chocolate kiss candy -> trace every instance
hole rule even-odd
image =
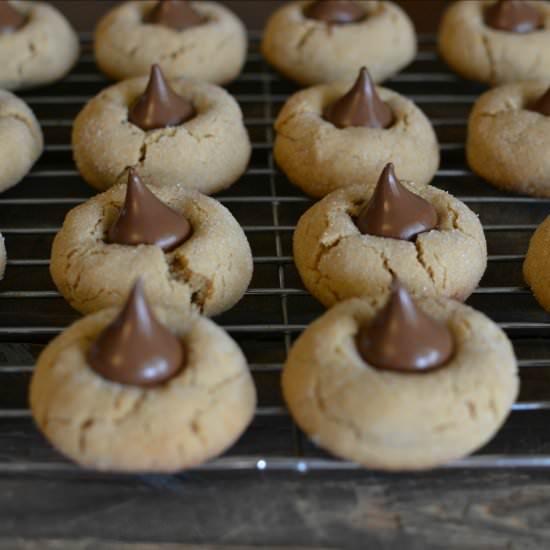
[[[173,91],[164,77],[159,66],[155,63],[151,69],[150,77],[145,92],[134,103],[129,110],[128,120],[145,131],[179,125],[193,118],[196,112],[191,102],[179,96]]]
[[[454,342],[451,332],[447,326],[424,313],[415,303],[406,289],[398,281],[394,281],[392,293],[386,305],[369,324],[360,328],[357,338],[357,348],[362,358],[369,364],[380,369],[408,372],[423,372],[438,368],[447,363],[454,353]]]
[[[393,123],[394,117],[390,108],[379,97],[367,69],[363,67],[360,71],[357,79],[352,87],[348,92],[333,103],[325,110],[324,118],[339,128],[356,127],[387,128]]]
[[[183,368],[185,360],[185,351],[182,343],[157,320],[145,297],[142,282],[138,280],[131,292],[124,307],[115,320],[101,332],[97,339],[88,350],[87,360],[92,369],[108,380],[122,384],[146,387],[160,384],[172,378]]]
[[[403,186],[395,176],[393,163],[389,163],[385,166],[378,181],[376,189],[371,199],[359,214],[356,223],[361,233],[404,240],[413,240],[418,234],[429,231],[437,226],[438,218],[435,208],[428,202],[419,196],[411,192]]]
[[[176,30],[182,30],[199,25],[205,22],[206,18],[196,12],[186,0],[159,0],[145,19],[145,22],[164,25]]]
[[[0,3],[0,33],[9,33],[15,31],[23,26],[26,22],[27,18],[10,5],[9,1],[3,0]]]
[[[111,226],[108,231],[107,242],[112,243],[135,246],[141,244],[157,245],[165,252],[177,247],[189,238],[192,229],[188,220],[168,207],[157,198],[142,182],[135,170],[129,169],[125,202],[116,221]]]
[[[316,0],[310,4],[305,8],[304,13],[308,18],[319,20],[329,24],[347,24],[361,21],[366,17],[366,13],[356,2],[349,0]]]
[[[550,86],[547,91],[532,105],[531,110],[537,112],[546,116],[550,116]]]
[[[499,0],[486,10],[485,19],[486,24],[494,29],[511,32],[522,33],[527,33],[544,27],[544,19],[540,11],[531,5],[521,0]]]

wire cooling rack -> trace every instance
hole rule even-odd
[[[294,338],[324,310],[304,289],[292,261],[291,234],[299,217],[312,202],[291,185],[274,164],[272,152],[274,118],[295,87],[268,68],[259,55],[258,33],[251,35],[251,45],[244,73],[228,88],[241,105],[254,148],[249,170],[231,189],[218,196],[244,227],[254,254],[255,272],[250,289],[237,306],[216,320],[240,343],[249,361],[259,395],[259,406],[253,423],[237,444],[224,456],[200,467],[204,470],[284,470],[304,472],[311,470],[351,470],[357,466],[331,457],[309,442],[293,423],[284,406],[280,390],[280,370]],[[6,240],[8,259],[6,275],[0,286],[0,472],[62,472],[77,468],[55,452],[34,428],[27,403],[28,386],[36,357],[51,338],[78,317],[56,291],[47,270],[52,240],[68,210],[94,194],[77,173],[72,158],[70,140],[72,121],[85,102],[110,83],[95,69],[89,36],[82,36],[83,55],[72,73],[59,84],[22,94],[40,120],[46,139],[46,152],[22,183],[0,196],[0,229]],[[512,340],[519,360],[522,383],[521,395],[504,427],[486,447],[475,455],[450,465],[458,468],[550,467],[550,318],[537,304],[522,281],[521,268],[531,233],[550,211],[550,200],[503,194],[470,173],[463,159],[467,117],[474,100],[485,88],[465,81],[450,73],[436,55],[434,36],[420,36],[420,52],[412,65],[385,84],[415,101],[431,119],[439,137],[443,161],[433,184],[455,194],[481,216],[489,245],[489,265],[480,287],[467,302],[500,323]]]

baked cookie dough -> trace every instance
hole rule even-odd
[[[338,456],[371,468],[390,470],[416,470],[430,468],[471,453],[489,440],[504,421],[518,393],[517,367],[512,347],[505,335],[493,322],[480,313],[458,302],[441,298],[425,298],[417,304],[428,315],[447,324],[454,338],[455,350],[453,358],[438,370],[424,373],[404,373],[378,369],[364,361],[357,350],[356,340],[361,324],[370,322],[386,303],[387,293],[376,296],[350,300],[338,304],[309,326],[292,347],[282,373],[282,385],[284,397],[295,421],[314,442]]]
[[[8,31],[0,33],[0,88],[13,90],[46,85],[62,78],[77,61],[79,54],[79,42],[78,37],[64,16],[50,4],[31,1],[13,1],[2,7],[5,20],[15,21],[20,18],[19,23],[2,24]],[[8,13],[13,9],[16,13]]]
[[[526,282],[532,290],[535,297],[541,306],[550,312],[550,224],[550,217],[547,217],[539,226],[531,238],[526,257],[523,266],[523,273]]]
[[[0,90],[0,140],[2,144],[0,151],[0,191],[3,191],[15,185],[23,179],[43,152],[43,135],[39,124],[34,114],[26,103],[8,91]]]
[[[394,116],[393,123],[387,128],[351,127],[339,128],[324,118],[325,109],[350,90],[353,82],[320,85],[304,90],[292,95],[282,109],[275,122],[276,136],[274,147],[274,156],[281,169],[291,181],[312,197],[321,197],[338,188],[372,179],[376,180],[384,166],[389,162],[393,162],[398,173],[411,180],[421,183],[430,183],[439,166],[439,149],[435,133],[427,117],[413,102],[393,91],[383,88],[375,88],[381,100],[387,104]]]
[[[550,117],[534,111],[532,107],[547,91],[550,84],[550,80],[529,81],[505,85],[486,92],[476,101],[468,122],[468,132],[466,148],[467,160],[473,171],[499,188],[531,195],[545,197],[550,196],[550,158],[547,153],[550,146]]]
[[[459,0],[451,4],[443,16],[438,36],[439,52],[452,69],[467,78],[493,84],[497,84],[528,79],[547,78],[550,72],[550,2],[544,1],[529,2],[540,14],[543,26],[530,32],[512,32],[493,28],[486,23],[485,18],[486,10],[491,8],[495,2],[475,0]]]
[[[143,178],[154,180],[155,184],[160,186],[183,182],[187,187],[209,194],[224,190],[240,177],[245,170],[251,154],[251,147],[239,105],[225,90],[211,84],[182,78],[170,81],[170,85],[177,94],[192,102],[197,114],[190,121],[174,126],[146,131],[128,121],[128,110],[143,93],[148,83],[148,77],[141,77],[117,83],[106,89],[90,101],[79,114],[74,123],[72,137],[74,159],[83,178],[91,185],[100,190],[104,190],[119,182],[126,180],[128,167],[135,167]]]
[[[228,9],[219,3],[203,1],[191,3],[192,9],[207,20],[198,24],[182,30],[177,30],[165,25],[148,23],[144,20],[155,6],[157,1],[129,1],[114,8],[101,19],[95,31],[94,48],[97,63],[102,71],[115,80],[120,80],[147,74],[152,63],[159,63],[167,76],[171,78],[183,76],[219,84],[227,83],[237,77],[241,70],[245,60],[247,46],[246,31],[241,21]]]
[[[360,67],[367,64],[375,82],[383,81],[403,68],[414,59],[416,52],[416,36],[412,23],[404,11],[394,3],[386,1],[356,1],[366,14],[363,20],[346,24],[330,24],[305,16],[304,11],[312,2],[290,2],[279,9],[270,17],[263,35],[261,49],[264,56],[277,70],[304,86],[334,81],[350,80],[355,77]]]
[[[182,370],[167,382],[153,387],[141,387],[113,382],[103,377],[90,367],[87,356],[90,346],[113,320],[119,311],[113,308],[103,310],[77,321],[51,342],[39,357],[30,388],[30,402],[33,416],[40,430],[59,451],[84,467],[114,471],[144,471],[173,472],[196,465],[217,455],[233,444],[251,421],[255,409],[256,393],[244,356],[234,341],[220,328],[206,318],[188,315],[180,308],[169,309],[155,308],[156,318],[184,343],[187,360]]]
[[[151,192],[174,211],[182,214],[190,222],[192,234],[183,244],[165,253],[158,245],[133,245],[111,244],[107,242],[108,231],[116,220],[125,201],[127,185],[120,185],[90,199],[67,214],[62,228],[54,239],[50,264],[50,272],[57,287],[73,308],[81,312],[86,313],[122,304],[138,275],[142,277],[151,302],[169,307],[177,306],[181,311],[199,311],[211,317],[232,307],[242,296],[250,283],[253,267],[251,251],[244,232],[228,210],[218,202],[195,191],[190,190],[174,181],[171,187],[148,187]]]
[[[444,191],[430,186],[401,181],[403,186],[432,205],[437,215],[436,229],[418,234],[412,241],[361,233],[355,221],[374,194],[377,182],[365,179],[365,184],[345,187],[330,194],[314,205],[300,218],[293,236],[294,261],[305,286],[311,294],[327,307],[352,297],[363,296],[378,296],[388,292],[395,275],[416,295],[440,295],[464,301],[475,289],[486,268],[487,256],[486,243],[482,227],[476,215],[464,204]]]

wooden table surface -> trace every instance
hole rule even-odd
[[[482,470],[446,470],[431,473],[400,475],[370,473],[287,475],[274,474],[201,476],[197,474],[167,478],[140,476],[100,476],[91,484],[90,479],[68,474],[60,492],[58,480],[44,474],[11,474],[0,477],[0,550],[11,550],[15,548],[55,550],[108,549],[171,550],[177,548],[344,548],[413,550],[446,549],[550,549],[550,484],[548,471],[503,470],[493,473]],[[116,1],[52,1],[63,10],[79,30],[90,30],[100,15]],[[445,3],[439,0],[402,1],[421,32],[434,31]],[[260,29],[268,14],[280,1],[226,1],[245,21],[250,29]]]

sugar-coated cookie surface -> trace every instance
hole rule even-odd
[[[43,135],[39,124],[34,114],[25,102],[6,90],[0,90],[0,140],[2,144],[0,151],[0,191],[3,191],[15,185],[21,181],[41,155],[43,150]]]
[[[72,136],[73,152],[77,166],[85,180],[95,188],[102,190],[127,179],[127,168],[132,167],[138,169],[140,176],[155,180],[155,185],[171,185],[175,182],[182,182],[188,187],[208,194],[220,191],[235,182],[245,170],[251,154],[251,147],[239,105],[225,90],[209,83],[186,79],[171,80],[170,85],[176,93],[191,101],[198,114],[187,122],[176,126],[145,131],[128,121],[128,111],[138,97],[143,93],[149,77],[140,77],[120,82],[104,90],[90,101],[75,119]]]
[[[526,282],[532,290],[537,300],[542,307],[550,312],[550,217],[547,217],[537,228],[531,239],[525,260],[523,266],[523,273]]]
[[[156,315],[184,344],[188,355],[187,364],[179,374],[162,385],[148,388],[119,384],[105,379],[90,368],[85,355],[90,345],[119,312],[115,309],[103,310],[78,321],[51,342],[39,357],[30,388],[30,404],[35,421],[42,432],[59,451],[84,467],[114,471],[144,471],[173,472],[197,465],[221,453],[236,441],[252,419],[255,410],[256,392],[244,356],[234,341],[219,327],[207,319],[197,316],[190,316],[176,309],[166,310],[155,308]]]
[[[10,32],[0,33],[0,88],[15,90],[49,84],[63,77],[77,61],[80,49],[78,37],[63,14],[50,4],[44,2],[24,1],[12,1],[9,5],[26,19],[20,27]]]
[[[469,79],[495,84],[537,78],[547,78],[550,71],[550,2],[537,0],[528,3],[539,11],[543,22],[543,28],[527,32],[509,32],[493,28],[485,22],[485,11],[495,3],[491,0],[459,0],[451,4],[443,16],[438,35],[438,44],[440,53],[445,60],[456,72]]]
[[[288,99],[275,121],[276,137],[274,147],[275,159],[290,181],[312,196],[321,197],[338,188],[352,184],[358,184],[370,179],[376,179],[387,162],[394,162],[397,173],[405,179],[429,184],[439,167],[439,150],[436,136],[429,120],[413,102],[397,93],[384,88],[377,88],[378,95],[392,110],[395,120],[389,128],[352,127],[340,129],[324,118],[325,109],[349,90],[354,80],[317,86],[296,93]]]
[[[228,82],[237,77],[241,70],[245,60],[247,45],[246,31],[242,23],[230,10],[220,3],[204,1],[190,3],[193,9],[207,20],[203,23],[180,31],[163,25],[146,23],[143,18],[155,7],[156,1],[135,1],[125,2],[109,11],[100,21],[95,31],[94,46],[96,60],[101,70],[114,79],[120,80],[147,74],[152,63],[159,63],[167,76],[173,78],[183,76],[220,84]]]
[[[183,311],[199,311],[209,316],[218,314],[233,306],[242,296],[250,283],[253,269],[251,250],[243,230],[228,210],[218,201],[178,185],[158,188],[151,185],[149,189],[164,203],[189,221],[193,230],[189,239],[169,252],[165,252],[157,245],[133,245],[110,244],[106,242],[107,232],[116,219],[126,197],[126,185],[122,184],[90,199],[67,214],[62,228],[54,239],[49,270],[57,287],[73,308],[84,313],[122,304],[137,278],[142,276],[151,303],[178,308]]]
[[[404,186],[434,206],[438,217],[436,229],[417,235],[413,241],[362,234],[356,224],[356,218],[374,193],[377,181],[365,179],[365,184],[345,187],[330,194],[307,210],[298,222],[293,238],[294,261],[306,288],[327,307],[346,299],[358,296],[378,296],[387,292],[395,275],[416,295],[442,295],[464,301],[474,290],[486,269],[487,259],[486,243],[482,227],[476,215],[464,204],[446,192],[430,186],[401,181]]]
[[[518,379],[516,362],[511,344],[500,328],[482,314],[453,300],[430,298],[418,302],[422,310],[434,318],[447,323],[454,337],[455,351],[453,358],[444,366],[432,372],[413,374],[380,370],[363,361],[357,350],[356,337],[361,324],[369,322],[384,305],[388,293],[376,297],[351,300],[338,304],[309,326],[293,345],[283,370],[282,383],[284,398],[296,422],[314,442],[338,456],[358,463],[366,467],[387,470],[417,470],[430,468],[465,456],[485,444],[503,423],[518,393]]]
[[[348,24],[330,24],[306,17],[304,11],[311,2],[293,1],[280,8],[270,17],[263,35],[261,47],[263,55],[272,65],[286,76],[305,86],[327,82],[353,79],[363,65],[367,65],[375,81],[382,81],[412,62],[416,53],[416,36],[412,23],[404,11],[392,1],[356,1],[367,15],[363,20]]]
[[[532,106],[549,89],[550,79],[527,81],[504,85],[484,93],[476,102],[469,118],[466,150],[468,162],[472,170],[491,183],[500,188],[535,196],[550,197],[550,158],[547,152],[550,147],[550,117],[532,110]]]

